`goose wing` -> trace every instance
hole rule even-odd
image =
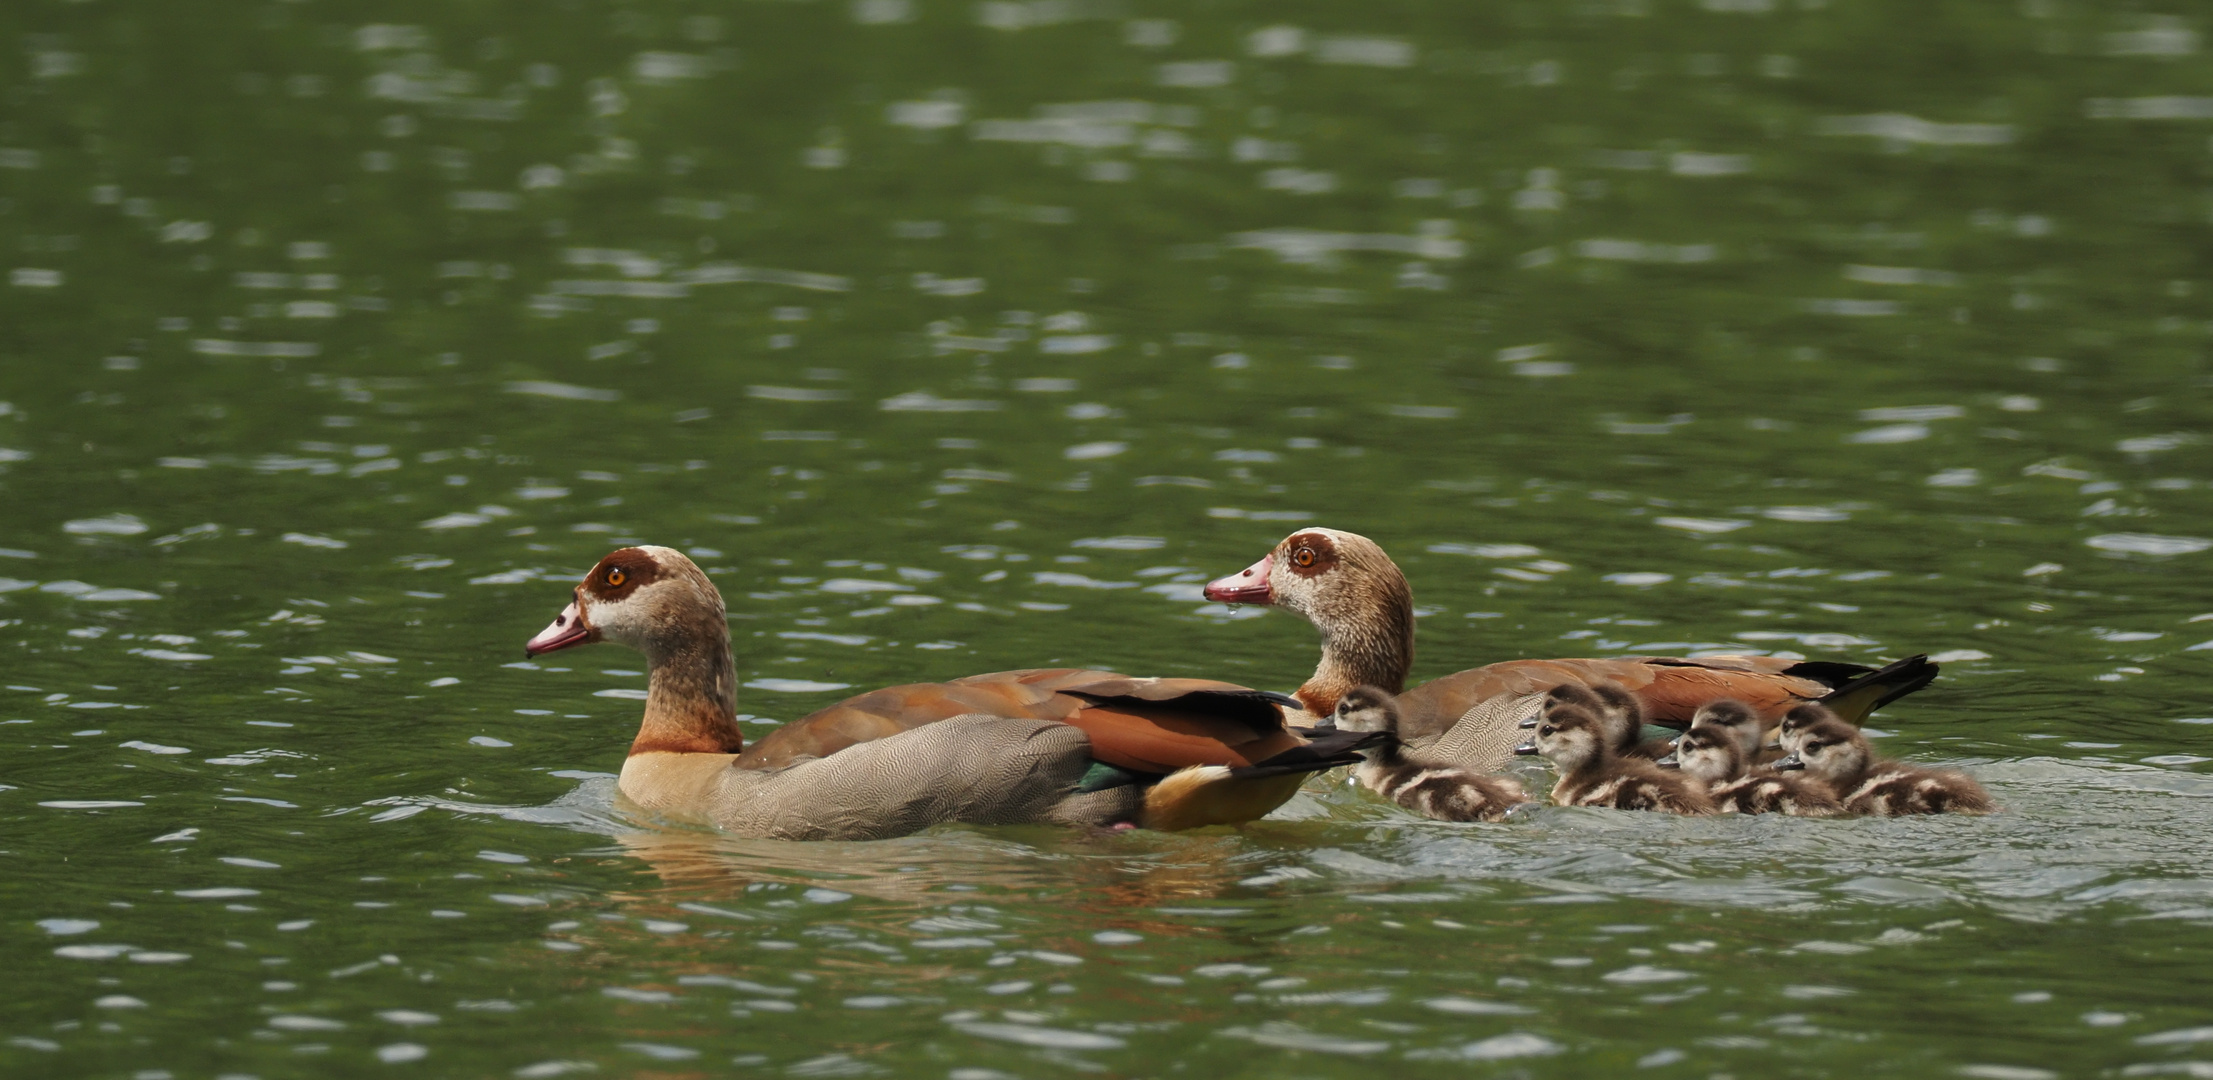
[[[1700,706],[1721,699],[1741,700],[1771,721],[1795,705],[1811,701],[1848,706],[1855,721],[1880,705],[1919,688],[1935,677],[1937,666],[1920,657],[1910,657],[1880,669],[1852,664],[1747,655],[1686,658],[1648,656],[1605,659],[1539,659],[1506,661],[1445,676],[1401,694],[1402,734],[1412,740],[1441,734],[1477,706],[1501,698],[1540,694],[1566,682],[1614,682],[1637,696],[1652,723],[1686,727]]]
[[[849,747],[959,715],[980,714],[1063,722],[1086,732],[1098,760],[1138,773],[1158,775],[1195,765],[1250,767],[1305,744],[1282,726],[1281,696],[1215,680],[1135,678],[1112,672],[1082,669],[1026,669],[972,676],[948,682],[894,686],[851,697],[781,727],[739,756],[739,768],[775,768],[806,757],[823,757]]]

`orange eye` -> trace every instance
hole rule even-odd
[[[625,571],[619,568],[610,568],[606,573],[604,579],[608,587],[619,587],[626,581],[628,576]]]
[[[1291,561],[1297,566],[1303,568],[1312,566],[1315,561],[1315,556],[1312,550],[1308,548],[1299,548],[1292,554]]]

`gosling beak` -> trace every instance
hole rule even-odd
[[[1795,752],[1772,763],[1769,767],[1777,771],[1805,770],[1805,764],[1798,754]]]
[[[1203,588],[1203,595],[1208,600],[1225,603],[1272,604],[1273,596],[1268,581],[1273,559],[1272,552],[1241,572],[1212,581]]]
[[[526,656],[533,657],[598,640],[598,632],[584,621],[579,604],[573,600],[554,621],[525,644]]]
[[[1539,753],[1539,749],[1534,741],[1530,741],[1519,745],[1514,748],[1514,754],[1527,756]]]
[[[1671,752],[1658,759],[1654,764],[1664,768],[1679,768],[1680,763],[1676,753],[1671,751]]]
[[[1536,715],[1532,715],[1522,718],[1518,723],[1518,727],[1524,729],[1532,729],[1538,726],[1540,717]]]

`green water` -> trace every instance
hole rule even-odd
[[[19,2],[0,14],[0,773],[0,1070],[10,1077],[1134,1075],[2213,1076],[2213,707],[2207,442],[2213,76],[2200,13],[2047,0],[1983,5],[1811,0],[1454,5],[1147,5],[1094,2],[163,4]],[[954,829],[864,846],[755,843],[660,827],[620,805],[610,781],[638,716],[642,661],[612,646],[519,662],[578,574],[620,542],[685,547],[729,596],[750,732],[881,684],[1061,663],[1295,687],[1316,657],[1313,631],[1285,614],[1203,605],[1196,590],[1307,522],[1371,534],[1409,571],[1422,611],[1417,678],[1517,656],[1756,650],[1860,661],[1935,653],[1944,678],[1876,718],[1884,753],[1972,769],[2008,809],[1988,820],[1687,820],[1551,808],[1497,827],[1415,821],[1333,778],[1251,828],[1179,835]]]

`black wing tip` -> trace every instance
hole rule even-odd
[[[1386,732],[1356,732],[1339,729],[1315,729],[1318,736],[1313,741],[1275,755],[1252,765],[1230,770],[1233,776],[1255,778],[1302,772],[1317,772],[1342,766],[1360,764],[1363,759],[1362,750],[1381,744],[1392,737]]]
[[[1875,667],[1861,664],[1837,661],[1801,661],[1785,669],[1782,674],[1818,681],[1834,689],[1838,689],[1877,671]]]
[[[1824,703],[1871,687],[1886,688],[1862,714],[1871,713],[1900,698],[1924,688],[1934,681],[1941,672],[1941,665],[1930,660],[1926,654],[1913,654],[1870,671],[1835,688],[1820,700]]]

